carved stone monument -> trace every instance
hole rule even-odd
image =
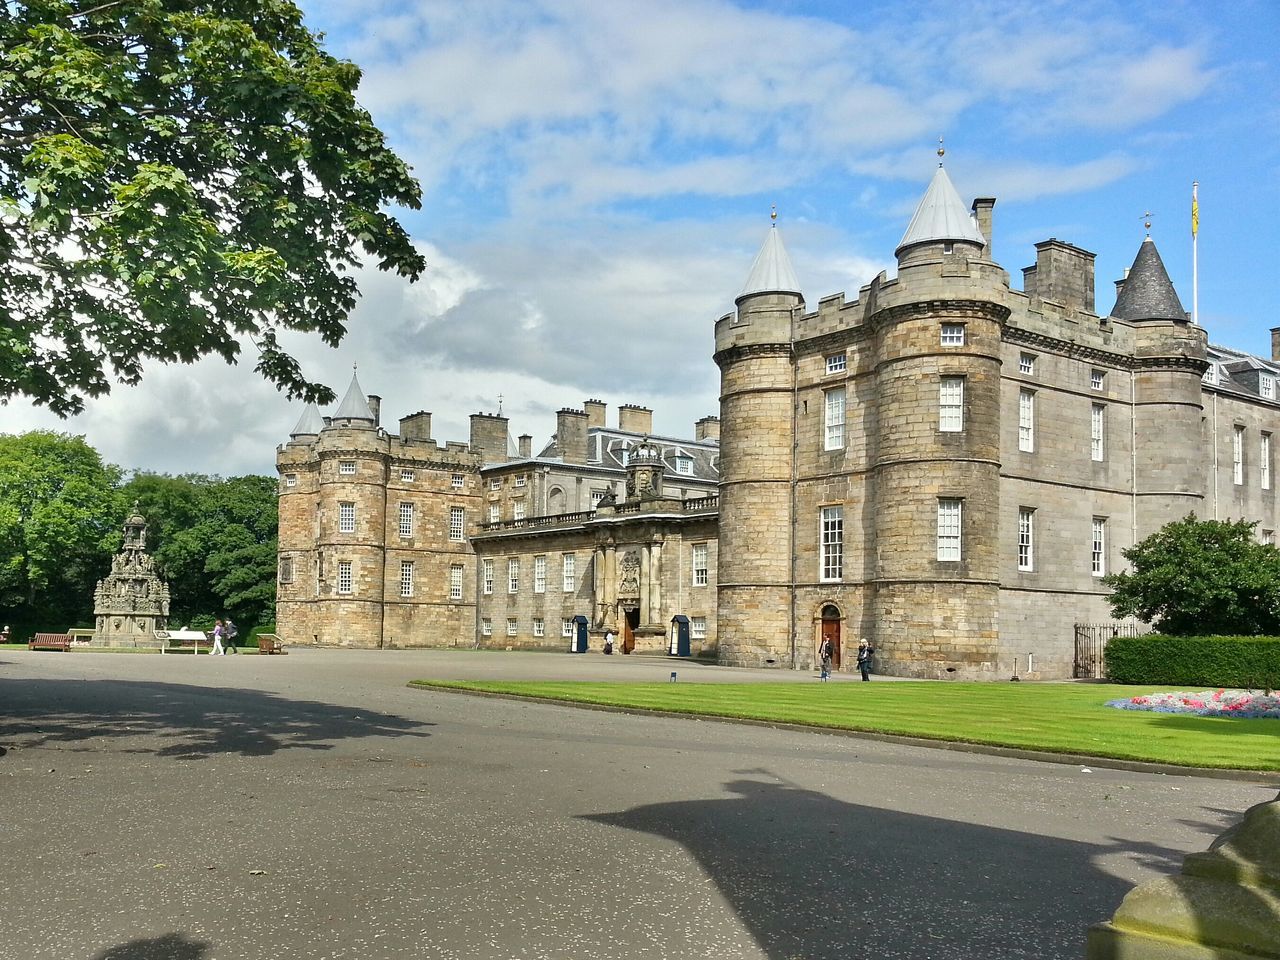
[[[166,629],[170,603],[169,587],[155,573],[152,559],[146,552],[146,524],[135,501],[133,513],[123,525],[124,537],[122,551],[113,558],[111,571],[105,579],[99,581],[94,595],[95,632],[89,645],[105,647],[161,647],[162,643],[155,633]]]

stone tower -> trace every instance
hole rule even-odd
[[[132,515],[123,524],[124,539],[121,552],[112,559],[111,573],[97,584],[94,595],[95,633],[90,643],[94,646],[115,647],[158,646],[154,631],[166,629],[170,603],[169,587],[155,574],[152,558],[146,553],[146,523],[135,502]]]
[[[793,442],[794,438],[792,341],[794,316],[803,306],[803,297],[775,222],[771,227],[736,303],[736,311],[716,322],[714,359],[721,371],[721,416],[720,533],[717,598],[720,660],[725,663],[756,666],[793,666],[792,600]]]
[[[1206,368],[1207,335],[1203,328],[1191,324],[1164,266],[1155,244],[1149,235],[1145,238],[1125,279],[1118,284],[1117,300],[1110,316],[1134,324],[1133,400],[1134,406],[1136,527],[1150,532],[1189,513],[1202,514],[1204,498],[1204,452],[1198,444],[1185,444],[1174,449],[1168,442],[1169,437],[1193,438],[1201,436],[1202,402],[1202,378]]]
[[[1001,326],[1009,314],[1007,274],[986,255],[987,240],[966,211],[941,163],[897,248],[898,279],[882,285],[867,308],[876,359],[874,449],[868,460],[874,559],[868,565],[871,584],[868,625],[883,664],[892,664],[895,672],[922,677],[976,677],[993,668],[997,643],[1000,426]]]

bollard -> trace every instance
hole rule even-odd
[[[673,670],[670,674],[670,682],[677,682],[677,672]]]

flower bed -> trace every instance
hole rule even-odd
[[[1108,701],[1106,705],[1120,709],[1179,714],[1190,714],[1209,717],[1269,718],[1280,719],[1280,696],[1263,694],[1250,691],[1220,689],[1215,691],[1158,693]]]

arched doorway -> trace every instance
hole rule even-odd
[[[830,641],[832,649],[832,665],[834,670],[839,670],[841,663],[841,615],[839,610],[834,604],[825,604],[821,611],[821,628],[820,641]]]

